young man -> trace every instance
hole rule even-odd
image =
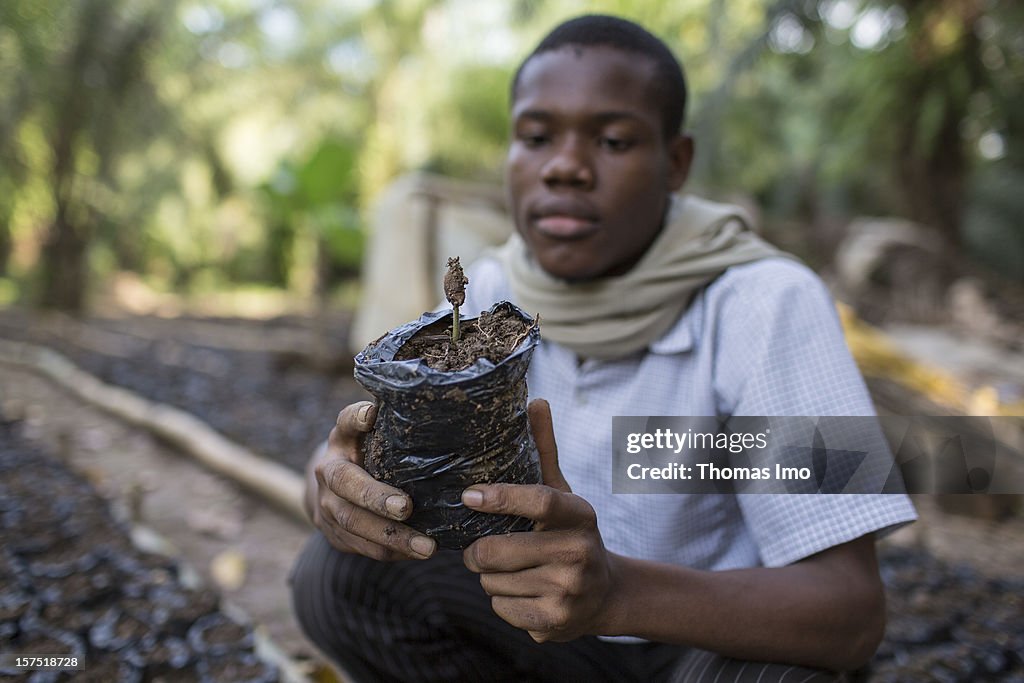
[[[544,486],[478,485],[465,490],[463,504],[486,512],[518,514],[536,520],[535,531],[479,539],[462,553],[435,552],[434,541],[401,524],[415,503],[400,491],[375,481],[361,468],[360,438],[373,426],[375,407],[358,403],[343,410],[325,448],[311,461],[307,508],[319,529],[295,567],[293,586],[297,615],[313,641],[343,666],[371,680],[793,680],[828,680],[869,660],[884,631],[884,598],[874,551],[874,533],[914,519],[905,496],[744,495],[612,495],[611,490],[611,417],[619,415],[871,415],[872,405],[844,343],[828,293],[814,274],[757,239],[735,208],[675,195],[687,178],[694,142],[681,132],[686,87],[680,67],[665,45],[632,22],[590,15],[561,24],[524,60],[512,87],[513,136],[507,159],[507,189],[518,234],[495,258],[483,259],[472,269],[467,314],[506,298],[543,317],[543,339],[527,375],[531,396],[530,421],[542,462]]]

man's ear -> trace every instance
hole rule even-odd
[[[668,142],[669,169],[668,182],[670,191],[675,192],[682,188],[688,177],[693,159],[695,142],[691,136],[680,133]]]

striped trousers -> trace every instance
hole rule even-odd
[[[619,643],[586,636],[567,643],[536,643],[526,632],[513,627],[494,614],[476,575],[464,568],[461,552],[439,551],[431,560],[384,563],[333,549],[321,534],[315,533],[302,551],[290,576],[294,610],[301,627],[313,643],[355,682],[394,681],[412,683],[468,681],[507,682],[549,681],[558,683],[647,681],[727,683],[753,682],[816,683],[841,680],[833,673],[792,666],[739,661],[710,653],[661,643]]]

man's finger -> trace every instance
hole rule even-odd
[[[552,615],[544,609],[545,604],[542,598],[497,596],[491,599],[492,608],[496,614],[508,623],[518,628],[532,632],[542,633],[558,627],[568,616],[560,613]]]
[[[319,484],[326,487],[337,496],[353,504],[382,516],[399,521],[407,518],[411,512],[412,503],[408,496],[401,490],[378,481],[358,465],[342,458],[337,458],[319,463],[315,470]]]
[[[362,461],[361,442],[365,436],[373,427],[377,414],[377,406],[368,400],[347,405],[338,415],[335,426],[329,434],[329,446],[339,450],[347,458],[361,465]]]
[[[545,538],[538,534],[524,533],[512,533],[512,534],[483,537],[475,541],[463,551],[463,560],[466,567],[475,573],[494,572],[515,572],[544,565],[550,558],[556,547],[557,539]]]
[[[593,508],[583,499],[573,494],[560,491],[545,485],[485,484],[478,484],[466,489],[462,496],[463,505],[482,512],[522,516],[537,522],[541,529],[567,529],[584,527],[596,523]]]
[[[328,541],[332,546],[344,552],[359,554],[380,561],[396,561],[413,559],[407,552],[399,552],[361,538],[333,526],[329,526],[321,530]]]
[[[543,567],[536,567],[520,571],[487,573],[481,574],[480,579],[481,586],[487,594],[493,597],[499,596],[512,597],[541,597],[541,587],[550,584],[554,586],[554,582],[548,581]]]
[[[338,529],[370,542],[393,550],[407,556],[422,559],[430,557],[436,549],[436,541],[402,524],[384,519],[367,510],[348,504],[343,504],[335,507],[326,514],[334,514],[332,522]]]
[[[533,437],[538,449],[543,483],[561,491],[570,492],[571,489],[561,473],[558,462],[558,453],[553,428],[553,423],[548,402],[543,399],[535,399],[528,404],[528,416]]]

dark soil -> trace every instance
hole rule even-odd
[[[130,663],[111,653],[103,653],[99,656],[90,659],[86,668],[75,672],[73,680],[77,683],[98,683],[125,682],[142,681],[142,671]]]
[[[239,649],[242,644],[251,643],[251,636],[248,631],[222,614],[216,613],[205,616],[199,620],[188,630],[188,641],[195,651],[212,655],[224,655]]]
[[[204,661],[200,669],[204,681],[216,682],[225,681],[238,681],[248,683],[262,683],[277,679],[267,678],[266,668],[253,656],[242,654],[234,654]]]
[[[461,321],[461,338],[456,344],[451,341],[451,319],[442,319],[424,328],[406,342],[395,356],[396,360],[422,359],[431,368],[446,372],[458,371],[471,366],[477,359],[484,358],[496,364],[512,353],[526,337],[532,325],[524,321],[507,308],[497,308],[492,315],[485,311],[476,319]]]
[[[35,680],[153,680],[159,675],[170,681],[169,671],[184,680],[203,680],[201,671],[218,665],[218,658],[229,658],[228,670],[240,656],[248,663],[244,678],[209,678],[205,680],[278,680],[274,669],[253,656],[251,629],[235,623],[221,613],[215,594],[190,588],[181,583],[176,564],[164,557],[143,553],[131,544],[127,530],[110,515],[106,503],[87,481],[19,437],[19,424],[0,417],[0,529],[6,538],[30,541],[24,534],[31,533],[47,543],[4,543],[0,551],[0,652],[13,654],[74,653],[83,657],[89,671],[55,673]],[[222,635],[216,655],[191,648],[179,634],[214,616]],[[91,525],[87,530],[72,522],[87,518]],[[50,525],[24,524],[25,520],[47,520]],[[83,543],[85,539],[103,539],[103,543]]]
[[[871,666],[857,678],[875,683],[911,681],[1024,681],[1024,577],[989,579],[968,566],[944,563],[914,548],[887,547],[881,553],[882,576],[887,588],[888,618],[886,636]]]

